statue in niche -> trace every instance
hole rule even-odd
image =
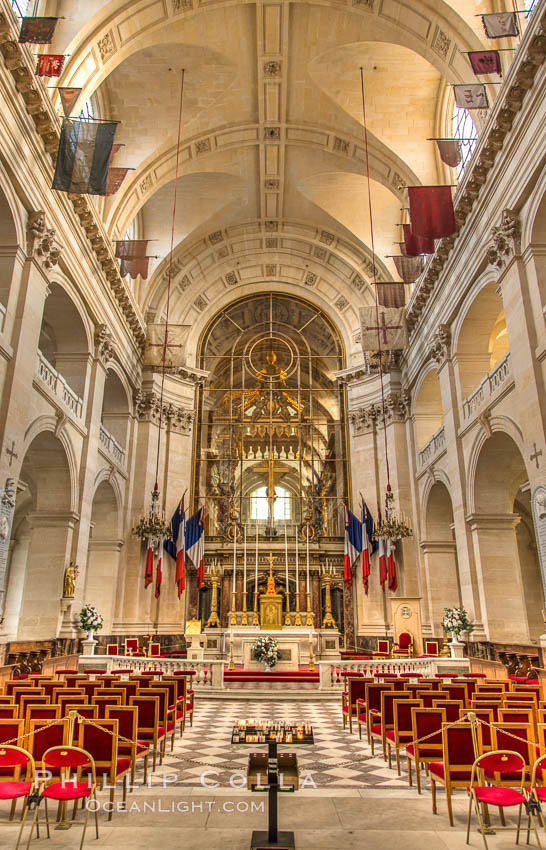
[[[71,561],[69,565],[65,570],[63,586],[63,598],[73,598],[75,594],[75,590],[76,580],[79,573],[79,568]]]

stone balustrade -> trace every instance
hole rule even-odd
[[[476,389],[468,396],[463,401],[463,415],[465,420],[469,419],[478,412],[483,405],[496,395],[500,388],[504,385],[511,376],[510,354],[509,350],[506,354],[484,378]]]
[[[109,431],[101,424],[99,434],[99,442],[104,451],[116,461],[120,466],[125,466],[125,449],[120,445]]]
[[[54,396],[60,399],[63,403],[74,416],[79,419],[82,417],[83,407],[83,401],[68,384],[66,380],[48,361],[40,351],[38,351],[36,374]]]
[[[4,329],[5,320],[6,312],[6,307],[2,304],[0,304],[0,333],[2,333]]]
[[[137,674],[160,669],[166,673],[171,674],[179,670],[195,670],[196,674],[193,680],[193,686],[202,689],[207,688],[224,689],[224,667],[228,665],[224,660],[191,661],[184,658],[175,659],[131,656],[81,655],[79,659],[79,669],[84,673],[86,668],[102,668],[109,673],[113,670],[126,670]]]
[[[362,675],[366,677],[379,677],[383,675],[394,674],[411,677],[418,674],[424,677],[431,677],[438,673],[449,673],[457,676],[469,670],[469,660],[464,658],[423,657],[425,658],[387,660],[383,661],[322,661],[318,662],[320,673],[320,683],[319,687],[321,691],[328,690],[340,691],[345,689],[345,677],[341,675],[343,671]]]
[[[419,453],[419,459],[421,468],[427,466],[440,451],[445,448],[446,442],[445,427],[443,426],[435,432],[424,447]]]

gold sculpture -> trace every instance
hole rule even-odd
[[[325,615],[323,619],[322,625],[322,629],[329,628],[337,629],[336,624],[332,614],[331,593],[332,575],[326,571],[323,577],[325,588]]]
[[[75,593],[75,587],[76,581],[79,571],[78,567],[71,561],[69,565],[65,570],[63,588],[63,597],[68,598],[74,597]]]
[[[212,590],[211,605],[211,612],[206,625],[206,628],[220,627],[221,625],[218,613],[218,588],[220,579],[219,575],[215,573],[211,573]]]
[[[275,582],[273,574],[273,556],[271,551],[268,559],[270,567],[269,572],[267,583],[266,595],[276,595],[276,589]]]

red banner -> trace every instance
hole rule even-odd
[[[412,232],[410,224],[403,224],[403,230],[405,249],[405,256],[414,257],[424,254],[433,254],[435,250],[434,240],[415,236]]]
[[[490,50],[486,51],[472,51],[467,54],[473,70],[476,75],[494,73],[501,74],[501,66],[500,55],[497,50]]]
[[[118,167],[114,167],[110,166],[107,176],[106,191],[107,196],[115,194],[120,188],[130,168]]]
[[[64,55],[49,55],[43,54],[38,57],[36,71],[36,75],[49,77],[60,76],[63,68],[65,57]]]
[[[381,306],[389,308],[397,308],[404,307],[406,302],[405,293],[405,286],[403,283],[391,282],[377,282],[378,301]]]
[[[451,186],[446,185],[442,186],[418,186],[408,187],[411,227],[412,234],[430,239],[438,239],[450,236],[456,232],[456,227],[452,196]]]
[[[441,159],[447,165],[452,168],[456,168],[462,161],[462,148],[460,140],[454,140],[438,139],[436,142]]]

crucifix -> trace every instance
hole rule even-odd
[[[539,462],[538,458],[542,456],[543,453],[542,450],[543,449],[537,450],[536,442],[534,442],[533,447],[533,453],[531,453],[530,458],[531,461],[535,461],[537,470],[539,467]]]
[[[252,467],[252,472],[267,472],[268,476],[267,492],[268,506],[268,522],[271,535],[273,532],[274,510],[274,503],[276,498],[275,493],[275,478],[277,474],[280,480],[288,470],[283,466],[276,466],[274,458],[270,456],[265,465],[257,466]]]
[[[391,325],[386,323],[384,311],[380,312],[381,322],[380,326],[368,326],[364,329],[367,331],[372,331],[376,330],[383,333],[383,344],[387,345],[388,341],[387,336],[387,330],[395,330],[402,329],[402,325]]]
[[[10,458],[9,464],[10,468],[12,466],[12,462],[14,458],[16,459],[18,458],[18,454],[14,451],[15,445],[15,443],[12,439],[12,443],[11,448],[6,448],[6,453]]]

